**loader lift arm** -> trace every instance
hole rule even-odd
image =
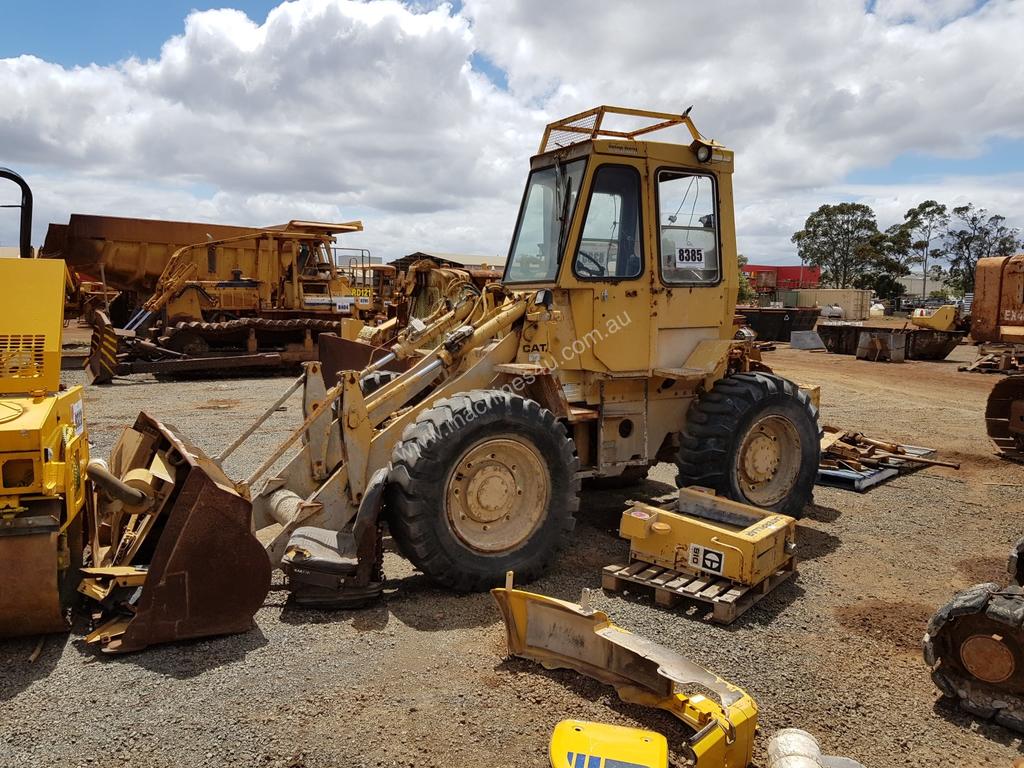
[[[360,372],[346,371],[341,380],[327,388],[320,363],[307,363],[302,375],[263,414],[215,458],[220,465],[251,438],[279,406],[298,389],[303,388],[304,420],[237,488],[253,502],[253,527],[263,540],[272,564],[279,564],[290,536],[300,525],[342,530],[353,524],[375,469],[387,465],[392,449],[417,415],[450,393],[486,386],[494,377],[494,366],[514,360],[519,337],[510,332],[529,306],[525,296],[506,297],[496,291],[486,291],[472,301],[461,302],[418,333],[408,333],[396,343],[389,354]],[[442,339],[407,371],[365,397],[359,384],[371,373],[383,367],[392,356],[402,359],[416,353],[422,341]],[[297,443],[301,447],[269,478],[262,480]],[[413,405],[409,404],[429,388],[429,393]]]

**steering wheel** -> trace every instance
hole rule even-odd
[[[587,276],[596,277],[603,277],[606,271],[605,266],[589,253],[581,250],[577,253],[576,268]],[[589,262],[590,265],[583,263],[584,261]]]

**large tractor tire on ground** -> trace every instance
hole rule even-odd
[[[1024,733],[1024,589],[1017,585],[1001,588],[994,582],[974,586],[959,593],[933,616],[923,639],[923,654],[936,685],[945,697],[957,701],[963,709],[983,719],[989,719],[1010,728]]]
[[[1024,375],[1010,375],[997,382],[990,393],[986,405],[985,419],[987,432],[1003,458],[1024,463]]]
[[[475,390],[438,401],[408,427],[393,452],[387,500],[390,531],[401,553],[436,583],[460,591],[479,591],[500,584],[509,569],[526,582],[539,576],[550,564],[575,523],[574,514],[578,507],[577,458],[564,426],[536,402],[498,390]]]
[[[820,430],[817,411],[807,395],[796,384],[776,375],[758,372],[733,374],[718,381],[710,391],[697,399],[690,407],[676,460],[679,487],[698,484],[737,501],[799,517],[811,499],[820,459]]]

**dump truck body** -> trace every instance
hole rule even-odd
[[[1024,253],[1010,257],[996,257],[980,259],[976,267],[974,299],[971,308],[971,337],[978,342],[1024,343]]]
[[[40,257],[63,259],[74,272],[105,282],[110,290],[135,292],[143,301],[153,293],[168,262],[175,251],[187,245],[257,233],[258,228],[195,222],[186,222],[89,215],[72,213],[67,224],[50,223],[40,253]]]

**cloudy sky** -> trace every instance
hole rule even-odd
[[[259,225],[299,218],[363,221],[367,231],[339,243],[366,247],[388,259],[419,249],[505,255],[530,156],[545,122],[604,102],[674,112],[690,106],[700,131],[737,150],[735,183],[739,248],[755,262],[796,262],[789,237],[821,202],[856,199],[874,206],[883,227],[927,197],[954,205],[971,200],[1024,225],[1024,0],[782,0],[773,3],[597,0],[467,0],[453,3],[327,0],[233,2],[105,0],[91,3],[38,0],[6,4],[0,34],[0,162],[26,175],[37,197],[34,242],[40,243],[47,224],[76,212]],[[0,211],[0,245],[16,242],[16,216]],[[14,202],[14,187],[3,186],[0,202]]]

